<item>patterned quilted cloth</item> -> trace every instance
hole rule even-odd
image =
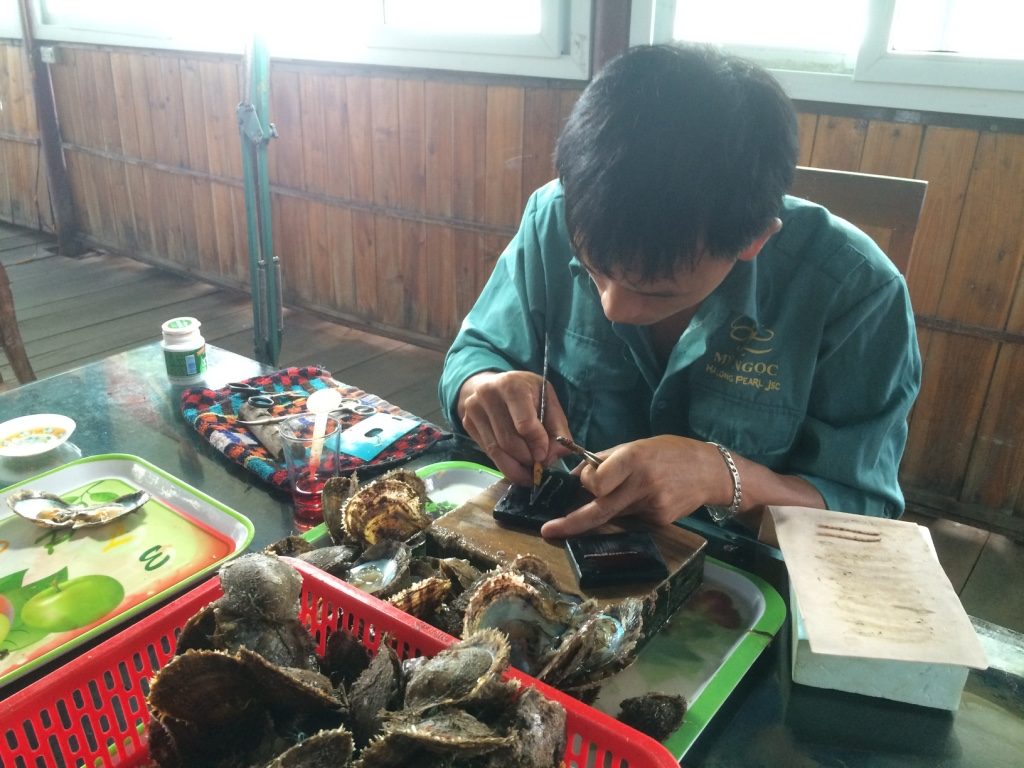
[[[244,425],[236,424],[239,410],[246,400],[245,396],[226,388],[215,390],[196,386],[182,392],[181,405],[183,416],[205,440],[231,460],[277,488],[288,489],[288,478],[284,465],[272,456]],[[417,427],[393,443],[369,462],[347,454],[338,470],[343,474],[361,469],[380,470],[406,461],[425,451],[440,439],[448,436],[441,429],[371,394],[334,380],[328,371],[315,367],[291,367],[240,382],[270,392],[293,391],[311,393],[319,389],[332,387],[337,389],[344,399],[358,400],[382,412],[413,418],[420,422]],[[297,402],[283,400],[268,411],[271,416],[300,412],[304,407],[304,399]],[[353,415],[350,425],[369,417]]]

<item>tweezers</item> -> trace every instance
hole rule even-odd
[[[556,442],[582,457],[584,461],[592,467],[598,467],[604,460],[592,452],[584,448],[565,436],[556,436]]]

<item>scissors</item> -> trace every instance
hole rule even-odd
[[[377,412],[376,408],[361,401],[356,399],[348,398],[341,401],[336,411],[343,411],[362,416],[366,416],[371,415]]]
[[[363,416],[367,416],[376,413],[377,409],[356,399],[343,399],[337,408],[331,411],[331,415],[348,413]],[[290,413],[253,420],[236,420],[235,423],[250,426],[261,425],[279,422],[298,414],[294,413]],[[249,398],[248,402],[253,403],[259,396]],[[342,414],[338,420],[347,421],[346,417]]]
[[[275,404],[275,400],[283,398],[303,399],[309,396],[307,392],[270,392],[254,386],[239,382],[234,382],[227,385],[232,394],[244,397],[249,405],[258,408],[269,408]]]

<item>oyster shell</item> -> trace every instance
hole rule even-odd
[[[314,548],[314,544],[297,535],[289,535],[265,547],[263,551],[266,554],[291,557],[299,557],[304,554],[311,552]]]
[[[491,684],[498,681],[509,665],[509,645],[507,640],[499,631],[484,629],[476,632],[415,667],[407,680],[405,692],[405,706],[410,709],[461,704],[473,701],[488,691]]]
[[[489,754],[479,768],[506,768],[511,765],[520,768],[545,768],[561,765],[566,748],[566,711],[562,705],[547,698],[534,687],[526,687],[518,698],[508,731],[513,737],[510,744]]]
[[[480,570],[466,559],[454,557],[447,557],[441,558],[423,555],[415,558],[410,565],[410,571],[415,579],[421,579],[433,576],[439,576],[447,579],[451,584],[451,593],[458,596],[475,583],[482,575]]]
[[[322,505],[325,525],[332,540],[337,544],[343,544],[347,538],[343,518],[343,510],[346,502],[359,486],[359,481],[356,472],[348,476],[339,476],[330,478],[325,482],[322,494]]]
[[[431,525],[431,519],[425,512],[426,492],[424,482],[413,473],[405,470],[395,470],[354,491],[344,503],[341,514],[345,534],[366,546],[386,540],[406,541]]]
[[[270,621],[293,619],[298,615],[303,578],[290,566],[275,556],[258,553],[248,553],[230,561],[219,569],[219,575],[224,595],[219,601],[219,607],[227,612],[238,615],[255,615]]]
[[[451,582],[442,577],[434,576],[419,581],[388,598],[388,602],[406,613],[421,619],[425,619],[434,613],[451,591]]]
[[[627,666],[635,659],[635,648],[642,632],[643,601],[635,598],[626,598],[619,603],[594,612],[588,612],[582,622],[564,637],[543,668],[538,674],[538,678],[569,692],[577,688],[586,689]]]
[[[42,527],[75,529],[88,526],[102,525],[139,509],[150,500],[149,493],[139,490],[99,504],[91,505],[73,505],[66,502],[58,495],[45,491],[22,489],[9,495],[7,501],[9,508],[18,515]]]
[[[366,592],[383,599],[407,587],[411,581],[409,570],[412,552],[408,545],[399,540],[384,540],[367,548],[356,560],[344,577],[349,583]]]
[[[174,657],[153,679],[147,700],[155,725],[150,727],[154,759],[162,766],[213,764],[224,758],[238,759],[241,764],[263,763],[289,744],[279,745],[276,734],[284,732],[307,732],[340,725],[345,709],[343,696],[334,690],[329,680],[313,672],[276,667],[258,655],[243,648],[237,655],[214,651],[190,651]]]
[[[383,726],[382,711],[394,709],[400,704],[401,690],[401,662],[385,636],[382,640],[377,652],[367,668],[353,683],[348,693],[351,704],[351,726],[356,745],[361,747],[380,731]]]
[[[411,716],[403,712],[390,717],[386,730],[363,750],[355,766],[359,768],[403,768],[414,764],[428,768],[459,765],[477,765],[476,756],[486,755],[509,744],[514,736],[498,732],[469,713],[454,707],[432,712],[429,717]]]
[[[217,732],[217,738],[211,738],[206,728],[156,712],[152,715],[147,726],[148,751],[152,763],[163,768],[195,768],[199,766],[227,764],[241,756],[249,764],[259,764],[273,756],[276,739],[273,722],[267,712],[260,710],[250,712],[248,718],[240,715],[237,721]]]
[[[620,702],[620,711],[617,716],[618,720],[650,736],[658,741],[663,741],[676,731],[683,722],[687,708],[687,701],[683,696],[656,692],[650,692],[640,696],[627,698]]]
[[[302,578],[293,568],[273,555],[251,553],[243,555],[221,567],[219,574],[224,594],[213,603],[214,627],[210,640],[213,648],[229,651],[247,648],[282,666],[318,669],[315,641],[298,619]],[[205,647],[190,635],[189,644],[194,647]]]
[[[174,657],[153,679],[148,698],[149,707],[160,714],[211,729],[225,727],[240,718],[244,718],[248,710],[265,712],[314,714],[343,711],[344,703],[327,678],[309,670],[287,669],[272,664],[256,653],[243,649],[234,655],[220,651],[190,651]]]
[[[462,635],[467,637],[484,628],[495,628],[507,636],[511,651],[511,664],[522,671],[532,675],[546,664],[548,657],[563,635],[571,626],[576,606],[562,598],[556,590],[538,579],[528,584],[528,575],[509,570],[497,570],[484,577],[473,591],[465,611]]]
[[[328,635],[322,660],[322,672],[328,675],[336,685],[342,684],[348,688],[370,664],[372,657],[371,653],[358,638],[348,632],[337,630]]]
[[[300,743],[290,748],[269,763],[265,768],[321,768],[325,766],[345,766],[349,764],[355,751],[352,735],[344,726],[330,730],[323,730],[305,739]]]
[[[349,569],[360,555],[359,550],[354,546],[343,544],[318,548],[298,555],[298,559],[305,561],[325,572],[343,579]]]

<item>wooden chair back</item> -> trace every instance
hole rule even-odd
[[[0,262],[0,346],[3,350],[20,384],[37,379],[29,362],[20,333],[17,322],[13,298],[7,273],[4,265]],[[0,375],[0,384],[3,380]]]
[[[928,182],[921,180],[798,166],[790,194],[819,204],[857,226],[874,239],[902,274],[906,275],[909,268],[911,253]]]

